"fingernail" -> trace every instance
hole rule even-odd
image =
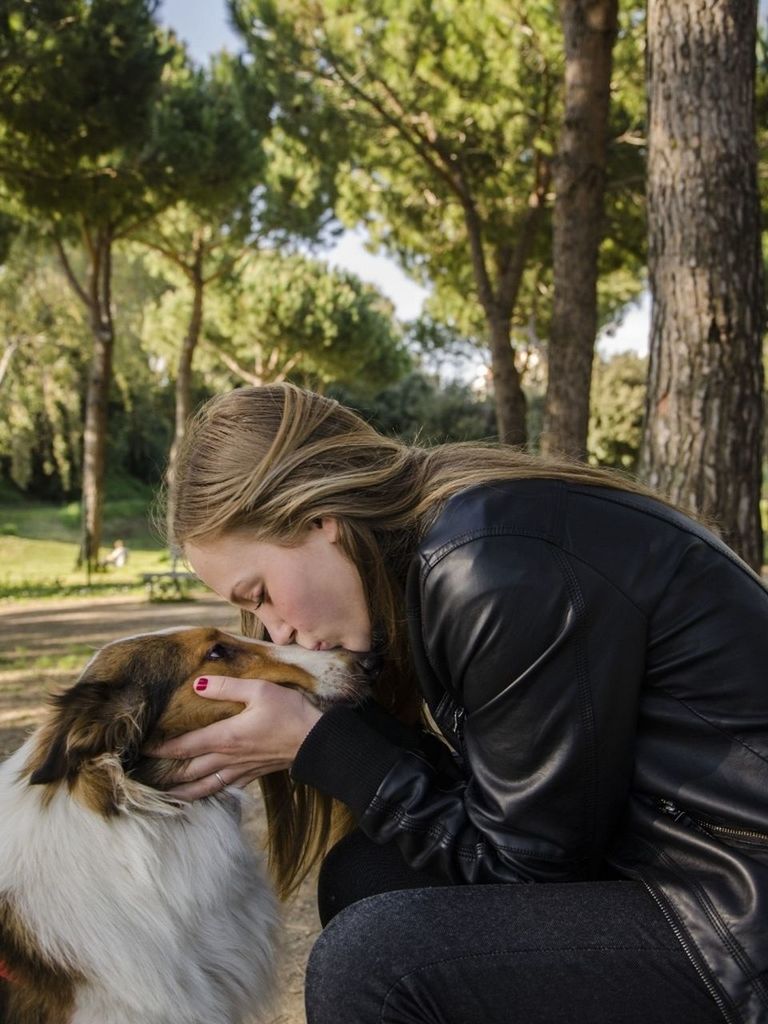
[[[204,691],[207,687],[208,683],[208,679],[205,677],[200,677],[195,683],[195,689],[198,691]]]

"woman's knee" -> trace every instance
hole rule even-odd
[[[362,1022],[377,1018],[362,1016],[362,1007],[357,1005],[363,996],[363,982],[371,975],[365,960],[367,945],[360,941],[361,926],[366,917],[364,904],[356,903],[338,913],[325,928],[313,946],[307,966],[305,990],[306,1013],[308,1024],[338,1024],[342,1005],[349,1018]]]
[[[391,892],[365,898],[348,906],[337,914],[317,939],[309,957],[306,979],[306,1011],[309,1024],[340,1024],[340,1007],[344,1007],[343,1018],[363,1024],[380,1021],[382,1005],[391,986],[407,968],[402,956],[402,943],[397,922],[400,917],[400,905],[409,893]]]

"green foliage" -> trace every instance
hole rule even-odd
[[[455,380],[441,386],[434,376],[415,371],[396,383],[374,394],[362,394],[353,388],[330,387],[328,393],[356,410],[383,433],[397,436],[407,441],[427,445],[450,441],[489,439],[495,436],[495,418],[493,404],[487,396],[480,396],[473,392],[468,385]]]
[[[0,23],[0,175],[28,212],[67,223],[74,216],[114,229],[147,209],[147,178],[161,171],[147,142],[154,102],[159,94],[161,73],[170,55],[153,20],[156,0],[64,0],[47,3],[29,3],[24,0],[7,0]]]
[[[163,88],[154,110],[151,127],[157,162],[163,167],[166,187],[173,202],[182,201],[203,217],[213,221],[232,217],[233,209],[248,207],[250,192],[264,175],[263,138],[268,129],[270,98],[265,89],[253,86],[247,90],[247,108],[242,102],[240,83],[245,81],[238,58],[223,53],[215,56],[206,70],[192,66],[185,52],[177,48],[163,75]]]
[[[89,331],[81,310],[54,260],[38,241],[25,235],[17,240],[5,265],[0,270],[0,465],[5,465],[13,481],[23,489],[30,487],[50,496],[69,493],[77,483],[82,417],[81,398],[84,374],[83,342]]]
[[[289,378],[323,389],[330,381],[356,382],[359,387],[378,386],[395,379],[408,369],[410,361],[392,316],[391,308],[380,294],[351,274],[329,269],[324,263],[298,255],[283,255],[277,252],[251,252],[239,262],[236,274],[213,292],[207,301],[203,335],[207,347],[200,365],[226,366],[237,382],[264,383]],[[154,316],[148,322],[149,331],[157,337],[170,337],[175,330],[187,300],[179,290],[166,291]]]
[[[647,372],[647,358],[628,352],[615,355],[607,360],[596,358],[593,371],[591,414],[588,439],[589,461],[593,464],[608,466],[634,473],[637,469],[642,434]]]

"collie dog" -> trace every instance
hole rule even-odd
[[[179,762],[145,757],[144,747],[238,713],[244,705],[197,697],[191,684],[202,673],[262,679],[303,688],[318,705],[355,697],[366,685],[356,656],[345,651],[315,651],[272,645],[210,628],[185,628],[141,635],[110,643],[94,656],[74,685],[52,699],[44,723],[0,769],[0,1020],[5,1024],[240,1024],[264,1013],[272,992],[277,919],[276,898],[256,855],[249,849],[239,828],[241,792],[231,789],[191,804],[168,796],[161,788]]]

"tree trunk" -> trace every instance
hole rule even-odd
[[[100,231],[90,247],[89,286],[88,290],[90,323],[93,339],[93,350],[87,383],[83,456],[82,506],[82,538],[80,562],[85,564],[89,575],[96,566],[101,542],[106,454],[109,391],[112,377],[112,364],[115,338],[111,307],[111,254],[112,240],[108,231]]]
[[[653,298],[648,395],[641,467],[644,478],[674,500],[713,519],[726,540],[754,568],[760,567],[762,550],[759,504],[761,477],[764,295],[763,290],[754,116],[756,0],[648,0],[649,190],[649,271]]]
[[[193,358],[201,333],[203,318],[204,282],[203,277],[203,250],[202,243],[196,245],[194,257],[189,275],[193,290],[193,300],[187,331],[182,346],[178,363],[175,388],[175,420],[174,435],[170,450],[166,479],[167,492],[166,509],[166,525],[169,542],[172,537],[172,526],[175,509],[175,479],[178,454],[185,435],[187,422],[191,413],[191,381]]]
[[[464,202],[465,221],[472,260],[474,278],[480,303],[483,309],[488,327],[497,429],[501,441],[514,445],[525,445],[527,438],[527,402],[522,386],[520,374],[515,364],[513,347],[511,341],[511,323],[526,263],[542,219],[547,177],[546,172],[537,183],[526,217],[521,224],[513,245],[503,247],[496,251],[497,282],[495,286],[490,274],[483,244],[483,227],[474,205],[467,196]]]
[[[606,170],[606,149],[612,67],[612,53],[617,31],[618,0],[561,0],[560,8],[565,40],[565,112],[554,176],[556,196],[553,217],[553,254],[554,288],[553,316],[548,351],[548,381],[541,448],[545,455],[565,454],[584,459],[586,451],[593,355],[597,328],[597,258],[603,231],[603,204]]]
[[[522,387],[520,375],[514,361],[514,350],[511,344],[510,331],[510,319],[502,314],[489,316],[489,336],[497,428],[500,440],[513,445],[525,445],[527,438],[527,429],[526,420],[527,402]]]

